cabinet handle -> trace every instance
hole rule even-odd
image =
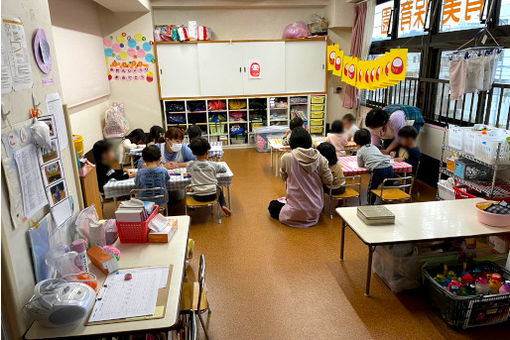
[[[160,75],[162,75],[162,69],[160,69]]]
[[[242,70],[242,67],[238,68],[241,70],[239,70],[241,74]]]
[[[325,69],[325,65],[323,63],[322,65],[322,69],[324,70]]]
[[[246,74],[246,67],[244,67],[244,71]]]

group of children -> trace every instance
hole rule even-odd
[[[286,181],[287,193],[285,198],[271,201],[268,208],[270,215],[285,224],[295,227],[306,227],[316,224],[320,215],[323,205],[323,192],[339,195],[345,193],[345,180],[342,167],[338,162],[338,157],[345,156],[345,148],[348,142],[352,140],[357,144],[357,161],[359,166],[367,168],[371,174],[371,179],[368,192],[376,188],[387,178],[391,178],[395,176],[391,161],[391,157],[396,161],[410,163],[413,167],[413,171],[417,170],[421,154],[416,144],[417,130],[411,126],[404,126],[398,132],[398,158],[396,151],[386,156],[381,151],[380,146],[372,144],[372,132],[364,128],[360,129],[356,126],[354,115],[348,114],[341,120],[335,120],[327,137],[326,141],[313,148],[311,136],[303,127],[303,121],[299,118],[294,118],[290,123],[290,129],[285,137],[288,141],[292,151],[282,156],[280,173],[282,178]]]
[[[115,170],[113,165],[117,157],[112,142],[108,140],[102,140],[95,143],[93,147],[93,155],[95,159],[99,190],[102,194],[104,185],[111,180],[122,180],[135,177],[135,185],[137,189],[145,189],[138,194],[142,198],[152,198],[155,203],[162,207],[171,199],[180,200],[185,196],[180,192],[174,195],[166,189],[170,177],[168,170],[185,166],[191,178],[191,194],[196,201],[203,202],[218,200],[225,215],[230,216],[231,212],[227,205],[222,191],[217,185],[217,173],[225,172],[226,168],[218,163],[208,161],[210,145],[207,139],[201,137],[202,130],[197,126],[193,125],[185,132],[179,128],[171,127],[165,132],[160,126],[153,126],[150,130],[148,141],[146,135],[142,129],[136,129],[130,132],[121,142],[119,146],[119,157],[120,169]],[[128,152],[140,147],[140,145],[145,145],[138,163],[137,171],[125,171],[122,167],[126,163],[126,157]],[[189,145],[184,144],[185,133],[190,141]]]

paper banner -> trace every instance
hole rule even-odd
[[[327,48],[327,53],[328,59],[327,66],[327,70],[332,71],[336,70],[335,69],[335,63],[336,59],[340,52],[339,46],[340,45],[337,44],[333,45],[328,45]],[[342,50],[342,54],[343,56],[343,52]]]
[[[344,53],[343,51],[337,50],[338,51],[334,51],[335,57],[333,61],[333,75],[340,77],[342,76],[343,69],[343,65]]]

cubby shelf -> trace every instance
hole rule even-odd
[[[300,116],[305,121],[305,125],[313,135],[325,135],[326,110],[314,111],[316,104],[323,104],[325,109],[327,99],[325,94],[302,94],[300,95],[285,95],[261,97],[232,97],[215,98],[168,100],[163,100],[164,118],[166,123],[172,115],[184,115],[185,121],[181,123],[169,122],[167,126],[181,127],[185,129],[194,124],[201,128],[205,137],[212,141],[221,141],[226,145],[247,146],[250,140],[249,135],[254,133],[256,128],[263,126],[286,125],[296,116]],[[226,108],[209,110],[210,104],[217,107],[218,100],[224,102]],[[245,130],[239,135],[230,133],[232,127],[239,127]],[[321,121],[319,125],[310,126],[310,120]],[[191,102],[191,108],[206,108],[206,110],[193,111],[189,110]],[[275,103],[285,104],[285,107],[270,107]],[[237,118],[243,119],[237,121],[232,119],[231,115],[236,113]],[[241,108],[230,108],[234,101]],[[214,123],[210,119],[218,119],[218,117],[222,120]],[[307,102],[292,102],[305,99]],[[171,107],[174,111],[165,111]],[[181,109],[186,111],[175,111]]]

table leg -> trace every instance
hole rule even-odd
[[[275,171],[275,176],[279,177],[280,162],[281,152],[278,150],[276,154],[276,160],[275,164],[276,162]]]
[[[270,145],[271,162],[271,168],[272,170],[274,166],[273,161],[274,161],[273,158],[273,149]]]
[[[368,256],[368,263],[366,283],[365,296],[370,296],[371,275],[372,273],[372,265],[373,253],[375,250],[376,246],[373,246],[369,245],[368,247],[369,251]]]
[[[233,209],[231,207],[231,189],[230,184],[227,188],[228,194],[228,205],[229,209]]]
[[[345,230],[347,226],[345,222],[342,222],[341,242],[340,253],[340,261],[344,262],[344,253],[345,235]]]

